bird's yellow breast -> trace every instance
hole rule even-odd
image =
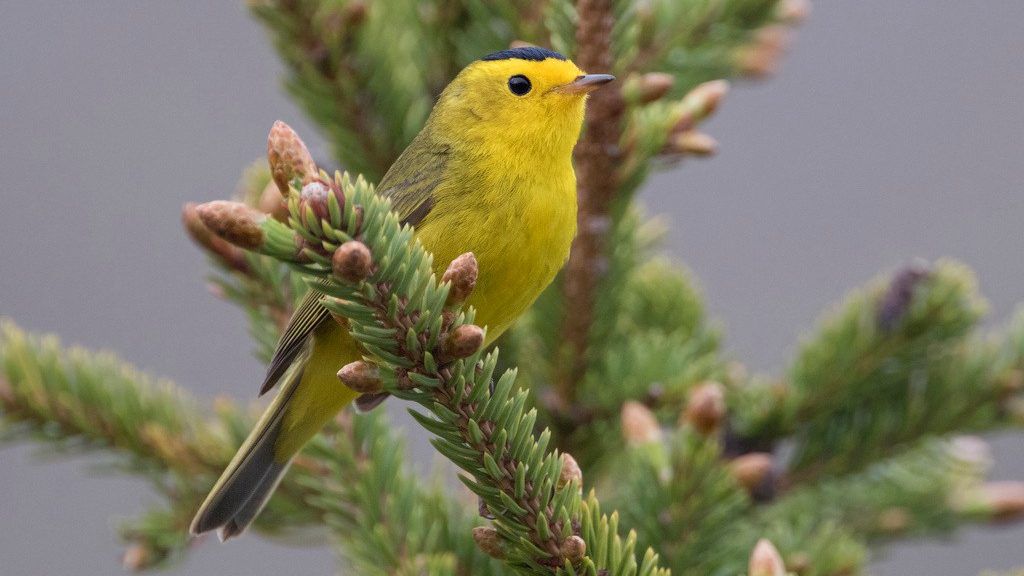
[[[467,251],[475,253],[479,268],[479,280],[467,303],[477,309],[475,323],[488,328],[488,341],[492,341],[526,310],[553,279],[567,258],[576,227],[576,184],[570,156],[565,154],[554,157],[533,159],[525,163],[505,156],[493,156],[481,166],[479,157],[473,161],[476,178],[452,178],[435,192],[437,202],[429,218],[417,229],[417,236],[427,250],[433,253],[435,272],[440,276],[452,259]],[[465,169],[457,164],[451,169],[457,172]],[[460,189],[459,182],[473,190]]]

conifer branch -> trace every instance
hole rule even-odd
[[[500,564],[489,558],[478,549],[469,535],[475,520],[465,512],[472,504],[447,497],[441,483],[426,482],[407,468],[404,446],[395,437],[379,410],[366,414],[342,413],[337,433],[313,443],[303,456],[323,470],[321,476],[305,478],[304,482],[311,494],[307,501],[309,505],[324,511],[324,521],[333,533],[344,556],[356,573],[368,575],[489,575],[502,573]]]
[[[296,301],[310,286],[360,343],[366,356],[341,368],[338,383],[363,393],[356,404],[365,409],[391,395],[417,403],[416,421],[434,435],[434,446],[462,470],[461,480],[480,500],[466,503],[406,468],[403,448],[379,414],[343,414],[304,449],[255,527],[262,532],[286,536],[296,527],[327,526],[342,556],[362,575],[637,574],[715,574],[846,576],[864,569],[870,546],[907,536],[947,531],[965,523],[1016,520],[1024,516],[1024,482],[985,482],[988,459],[980,442],[951,435],[1024,424],[1024,312],[1002,333],[983,339],[974,333],[983,307],[970,274],[959,265],[912,266],[853,294],[802,348],[784,380],[750,376],[719,353],[719,336],[688,273],[652,255],[657,226],[643,225],[630,200],[653,168],[715,153],[717,145],[700,127],[727,94],[726,78],[759,78],[777,69],[791,30],[807,14],[806,0],[725,0],[710,2],[399,0],[394,2],[254,0],[252,10],[266,25],[286,64],[289,90],[327,136],[337,161],[377,178],[421,127],[435,97],[461,67],[488,52],[531,42],[569,54],[587,72],[614,72],[621,82],[594,95],[576,158],[580,191],[579,235],[561,286],[549,291],[502,344],[502,355],[481,351],[485,336],[463,304],[474,288],[476,267],[471,253],[453,261],[439,284],[432,277],[431,259],[366,182],[321,173],[297,134],[276,124],[267,147],[272,170],[249,169],[234,202],[185,207],[183,224],[215,265],[214,291],[245,310],[261,357],[268,359]],[[195,507],[250,429],[254,415],[218,399],[212,418],[174,387],[145,377],[111,357],[61,349],[53,339],[32,337],[6,322],[0,325],[0,424],[6,438],[33,437],[58,449],[86,447],[117,455],[125,470],[149,480],[168,501],[123,526],[125,567],[137,570],[180,558],[192,543],[184,529]],[[603,514],[594,492],[583,497],[581,467],[619,513]],[[537,412],[517,383],[541,392]],[[792,445],[792,458],[780,458],[776,445]]]
[[[414,241],[410,227],[401,227],[388,206],[361,177],[354,182],[345,174],[330,179],[323,172],[320,179],[290,194],[288,227],[241,204],[220,202],[199,206],[199,214],[210,229],[219,231],[224,238],[285,261],[314,280],[314,288],[324,293],[324,306],[347,321],[348,328],[367,353],[367,359],[346,367],[338,375],[359,392],[378,390],[419,403],[430,415],[413,412],[418,422],[437,436],[434,447],[470,475],[462,477],[463,483],[482,498],[495,520],[492,537],[486,531],[477,536],[484,549],[523,573],[578,573],[604,569],[610,574],[657,573],[655,558],[649,554],[639,565],[633,555],[633,541],[601,529],[607,520],[599,514],[595,497],[581,500],[579,480],[561,481],[564,458],[547,448],[551,434],[533,435],[536,412],[525,408],[526,391],[514,391],[514,371],[505,372],[490,388],[498,352],[482,356],[483,331],[472,325],[473,311],[449,305],[450,284],[438,284],[431,274],[431,256]]]
[[[146,478],[167,500],[167,504],[123,525],[120,530],[127,547],[122,561],[128,569],[141,570],[175,562],[195,541],[187,533],[194,510],[251,428],[255,416],[223,398],[215,401],[215,417],[211,419],[192,398],[169,382],[153,380],[112,356],[62,348],[54,337],[31,337],[6,320],[0,323],[0,423],[4,441],[33,438],[61,452],[88,449],[118,455],[125,472]],[[431,490],[406,469],[401,444],[377,415],[350,416],[312,441],[296,462],[255,526],[263,533],[285,535],[299,527],[325,523],[337,530],[347,558],[365,564],[363,573],[397,574],[434,556],[445,557],[444,566],[456,566],[458,574],[494,574],[493,565],[476,550],[468,533],[470,520],[438,490]],[[389,563],[371,553],[382,538],[371,527],[378,523],[394,528],[405,527],[410,535],[434,535],[421,541],[392,533],[395,539],[380,550],[403,550],[406,559]],[[349,535],[358,527],[359,538]]]
[[[759,438],[761,443],[793,434],[795,452],[784,482],[788,485],[810,482],[822,475],[835,475],[859,470],[871,462],[899,452],[924,437],[962,431],[979,431],[1012,424],[1022,388],[1020,375],[1024,369],[1024,316],[1020,316],[1001,334],[984,340],[970,335],[986,306],[977,292],[976,281],[964,266],[951,262],[941,262],[930,268],[915,264],[852,295],[804,345],[785,383],[766,383],[736,390],[737,431],[748,439]]]

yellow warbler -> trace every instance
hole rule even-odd
[[[567,259],[576,224],[576,183],[571,154],[581,129],[587,93],[615,79],[607,74],[586,74],[562,55],[542,48],[528,47],[497,52],[470,64],[445,88],[424,127],[381,180],[377,191],[392,200],[394,210],[413,227],[424,247],[434,254],[435,272],[440,276],[449,261],[466,252],[475,252],[480,277],[466,304],[476,307],[476,323],[488,327],[488,342],[497,337],[533,303]],[[261,394],[281,382],[281,390],[210,493],[194,519],[190,530],[196,534],[219,528],[222,540],[239,534],[255,519],[300,448],[358,394],[339,384],[337,370],[362,356],[351,336],[321,307],[317,293],[311,291],[289,322],[270,365]]]

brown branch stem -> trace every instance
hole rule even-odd
[[[555,383],[556,399],[564,407],[570,406],[575,399],[575,388],[586,372],[586,356],[596,290],[607,267],[605,244],[611,225],[610,213],[618,188],[616,167],[621,159],[620,143],[624,105],[621,93],[616,85],[594,93],[588,105],[583,136],[574,153],[578,183],[578,206],[577,233],[565,271],[564,290],[566,309],[562,330],[568,358]],[[577,62],[583,70],[590,72],[604,72],[612,69],[611,33],[614,22],[612,2],[608,0],[581,0],[577,3],[579,18],[577,33]]]

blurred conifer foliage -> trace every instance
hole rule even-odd
[[[781,375],[754,375],[720,351],[721,333],[705,314],[701,295],[688,271],[657,254],[661,229],[636,207],[632,198],[650,171],[715,154],[717,143],[700,128],[725,97],[730,80],[762,77],[775,72],[792,30],[809,12],[802,0],[392,0],[254,0],[251,4],[287,67],[286,87],[331,145],[334,158],[319,167],[287,125],[276,125],[268,159],[246,168],[234,200],[184,208],[185,229],[212,260],[214,291],[246,312],[258,357],[267,361],[295,303],[309,289],[318,290],[367,351],[366,360],[343,367],[339,384],[406,402],[436,448],[458,471],[459,491],[447,473],[430,480],[415,472],[382,411],[345,412],[306,448],[255,526],[259,532],[291,541],[329,543],[354,574],[504,574],[836,576],[862,573],[872,549],[898,539],[953,530],[964,523],[1005,521],[1024,516],[1024,482],[986,482],[991,456],[976,434],[1020,424],[1024,418],[1024,313],[989,334],[978,330],[985,308],[971,271],[955,261],[917,262],[868,282],[826,314]],[[423,125],[437,95],[458,70],[483,54],[525,43],[552,47],[591,72],[612,72],[622,81],[593,95],[575,161],[579,180],[579,234],[564,273],[521,321],[490,350],[481,349],[482,332],[463,303],[477,271],[471,256],[457,259],[440,280],[430,275],[431,256],[415,243],[372,186]],[[225,398],[203,407],[171,383],[150,378],[110,355],[63,347],[54,337],[25,334],[9,320],[0,324],[0,422],[5,440],[39,442],[59,451],[113,455],[127,473],[147,479],[167,501],[123,526],[125,567],[142,570],[173,563],[201,541],[186,536],[191,515],[252,425],[256,412]]]

